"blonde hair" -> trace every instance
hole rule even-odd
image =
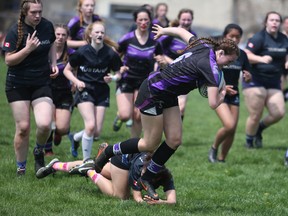
[[[22,40],[24,36],[23,27],[24,20],[26,15],[30,8],[30,3],[38,4],[42,4],[40,5],[43,6],[41,0],[22,0],[20,7],[20,12],[19,17],[17,23],[18,24],[17,29],[18,36],[17,40],[16,49],[18,49],[20,47]]]
[[[86,0],[79,0],[77,4],[77,9],[79,17],[80,25],[81,28],[83,26],[83,22],[84,20],[83,15],[81,11],[81,6],[82,8],[83,2]],[[93,0],[95,6],[96,3],[95,0]]]
[[[91,39],[90,35],[92,31],[94,25],[99,24],[103,26],[105,30],[105,26],[104,22],[100,21],[96,21],[88,25],[85,31],[84,39],[89,43],[91,43]],[[104,36],[104,43],[109,46],[116,49],[117,51],[118,47],[118,44],[111,39],[107,36],[106,35],[105,33]]]

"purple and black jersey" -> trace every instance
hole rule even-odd
[[[7,75],[6,84],[6,89],[29,86],[35,86],[44,85],[50,83],[50,73],[51,73],[49,61],[49,51],[55,40],[55,36],[53,24],[43,17],[40,22],[35,29],[27,24],[23,23],[23,38],[19,47],[16,51],[17,40],[18,40],[17,24],[13,25],[9,32],[8,32],[4,42],[3,51],[8,52],[17,52],[25,47],[28,34],[32,35],[36,29],[37,32],[36,35],[39,40],[41,44],[22,61],[18,64],[13,66],[9,66]]]
[[[51,86],[53,90],[71,90],[71,85],[70,81],[66,78],[63,72],[65,67],[67,63],[63,61],[65,60],[63,59],[66,53],[65,52],[65,48],[64,51],[60,57],[61,58],[57,59],[57,66],[59,70],[59,74],[58,75],[55,79],[51,79]],[[76,51],[68,47],[67,54],[70,55]]]
[[[157,41],[153,40],[152,33],[145,44],[141,45],[137,39],[134,31],[126,34],[119,40],[119,50],[118,48],[119,53],[123,53],[124,55],[123,61],[124,65],[129,67],[129,70],[125,72],[122,76],[122,78],[129,78],[143,80],[148,77],[149,73],[153,71],[155,62],[154,55],[159,55],[163,54],[162,49],[160,45]]]
[[[174,60],[175,59],[179,56],[178,50],[179,51],[186,49],[187,43],[181,39],[180,38],[166,35],[163,36],[158,39],[158,40],[162,46],[163,50],[165,55]],[[196,37],[197,37],[196,33],[192,31],[189,31]]]
[[[242,70],[251,71],[251,66],[248,59],[247,55],[244,51],[240,49],[240,55],[237,60],[228,65],[223,67],[222,70],[224,74],[224,77],[226,85],[233,85],[233,89],[237,91],[239,90],[238,86],[240,73]]]
[[[198,87],[196,83],[200,81],[207,84],[207,86],[211,86],[218,87],[220,81],[219,78],[219,71],[214,50],[206,44],[204,43],[189,49],[184,54],[180,56],[176,59],[169,65],[160,72],[150,73],[148,80],[148,85],[152,96],[162,95],[175,96],[183,95],[188,93],[192,90]]]
[[[256,55],[262,56],[267,55],[271,56],[273,58],[272,62],[268,64],[262,63],[252,64],[252,69],[251,74],[259,80],[268,81],[274,81],[272,80],[278,81],[283,73],[285,69],[285,65],[286,57],[288,53],[288,41],[286,36],[282,32],[278,32],[276,39],[271,35],[264,29],[257,33],[251,38],[248,41],[246,48]]]
[[[69,34],[72,40],[84,40],[85,29],[89,25],[83,21],[83,25],[81,27],[80,24],[80,20],[79,16],[75,16],[69,21],[67,25],[69,29],[70,33],[71,34]],[[92,18],[92,22],[99,21],[101,21],[101,18],[97,15],[94,14]]]
[[[110,47],[104,44],[104,45],[98,52],[89,44],[80,48],[70,56],[69,61],[70,64],[73,68],[78,67],[77,76],[78,79],[86,83],[94,84],[96,83],[105,84],[107,85],[103,78],[111,71],[119,71],[122,64],[121,60],[118,54]]]

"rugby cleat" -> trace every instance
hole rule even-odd
[[[105,150],[108,146],[108,144],[106,143],[102,143],[99,147],[97,156],[95,157],[94,161],[95,165],[94,163],[94,168],[97,173],[101,173],[102,169],[107,162],[109,161],[109,157],[106,156],[105,151]]]
[[[144,181],[141,177],[137,180],[137,184],[139,187],[147,192],[147,196],[148,196],[153,199],[155,200],[159,200],[159,196],[155,190],[154,187],[149,181],[145,180]]]
[[[53,169],[53,165],[57,162],[58,162],[60,161],[56,158],[52,160],[49,164],[44,167],[40,168],[36,173],[36,177],[39,179],[43,178],[51,174],[56,172],[57,171]]]
[[[82,163],[84,164],[79,165],[74,167],[69,170],[69,174],[78,174],[82,176],[87,176],[88,169],[89,170],[90,170],[94,168],[94,160],[90,159],[87,160]]]

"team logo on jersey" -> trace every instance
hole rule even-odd
[[[9,48],[10,47],[10,43],[9,42],[5,42],[4,44],[4,48],[5,47]]]
[[[254,44],[250,42],[248,43],[248,47],[253,48],[254,48]]]

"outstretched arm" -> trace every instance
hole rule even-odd
[[[154,24],[152,28],[152,32],[155,34],[154,38],[155,40],[159,38],[163,35],[168,35],[172,36],[179,37],[183,40],[188,44],[191,37],[196,36],[191,33],[183,28],[179,27],[170,27],[164,28],[156,24]]]

